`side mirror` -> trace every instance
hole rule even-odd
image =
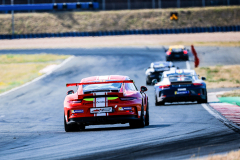
[[[175,65],[172,65],[172,67],[175,67]]]
[[[206,77],[201,77],[201,79],[205,81],[206,79]]]
[[[157,79],[153,79],[152,81],[152,85],[154,85],[158,82]]]
[[[180,69],[178,66],[177,69]]]
[[[73,90],[69,90],[67,93],[67,95],[72,94],[74,94],[74,91]]]
[[[140,89],[141,92],[144,92],[148,90],[147,87],[143,86],[141,86]]]

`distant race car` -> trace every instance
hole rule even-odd
[[[199,103],[207,103],[207,94],[206,83],[203,81],[207,78],[203,77],[199,80],[198,76],[194,70],[176,70],[174,71],[169,71],[163,72],[160,82],[155,84],[155,104],[158,105],[164,105],[166,101],[167,102],[171,102],[192,101],[196,101]]]
[[[168,50],[166,50],[166,61],[179,60],[189,60],[188,50],[183,46],[181,45],[178,45],[174,46],[170,46]]]
[[[176,69],[172,62],[158,61],[160,62],[155,62],[151,63],[149,68],[147,69],[145,73],[146,75],[146,85],[151,85],[153,79],[157,79],[157,81],[159,81],[161,76],[164,71],[168,71],[172,69]]]
[[[131,127],[143,127],[149,125],[149,115],[148,96],[144,93],[148,89],[142,85],[139,92],[133,81],[127,76],[112,75],[110,76],[98,76],[90,77],[82,79],[80,83],[73,83],[67,84],[67,87],[74,86],[78,87],[76,94],[73,90],[68,91],[64,101],[64,126],[66,132],[78,130],[85,129],[85,126],[90,125],[104,124],[129,123]]]

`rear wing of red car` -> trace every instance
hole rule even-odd
[[[114,83],[133,83],[133,80],[118,80],[120,81],[116,80],[118,81],[111,80],[113,81],[110,80],[106,80],[108,81],[97,82],[93,82],[79,83],[70,83],[66,84],[66,87],[75,86],[84,85],[99,84]]]

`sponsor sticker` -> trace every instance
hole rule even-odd
[[[178,91],[186,91],[186,88],[178,88]]]
[[[72,113],[84,113],[84,110],[72,110]]]
[[[103,108],[90,108],[90,113],[95,113],[93,114],[102,113],[107,113],[112,112],[112,107],[105,107]]]
[[[132,107],[119,107],[118,109],[119,111],[132,110]]]
[[[175,95],[182,94],[188,94],[190,92],[188,91],[175,91]]]

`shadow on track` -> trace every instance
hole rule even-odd
[[[107,131],[116,130],[120,130],[135,129],[142,129],[140,128],[132,128],[129,126],[125,126],[123,127],[115,127],[101,128],[91,128],[80,131],[74,131],[77,132],[82,132],[97,131]],[[172,126],[168,124],[163,124],[165,125],[152,125],[146,126],[143,128],[162,128]]]

